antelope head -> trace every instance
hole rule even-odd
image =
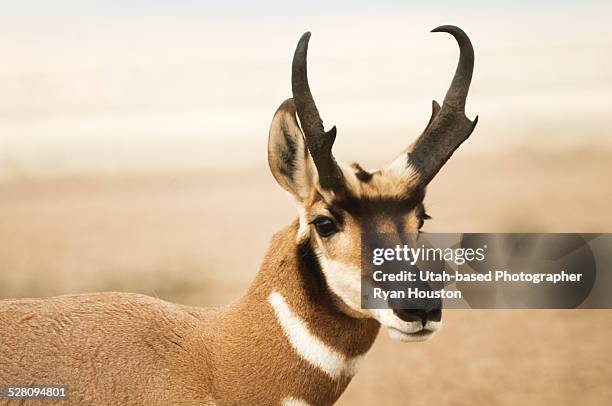
[[[307,52],[310,33],[305,33],[298,42],[292,65],[292,98],[283,102],[275,114],[270,129],[268,151],[270,168],[277,182],[296,198],[299,209],[298,244],[307,244],[316,257],[334,306],[351,317],[374,318],[387,327],[391,337],[404,341],[418,341],[426,339],[441,327],[441,304],[439,300],[422,300],[405,310],[380,309],[361,309],[361,255],[362,233],[396,235],[399,243],[403,235],[417,235],[427,217],[423,203],[426,187],[453,153],[471,134],[478,120],[470,121],[465,114],[465,103],[472,76],[474,61],[473,47],[467,35],[459,27],[444,25],[432,31],[450,33],[458,43],[461,54],[454,77],[441,106],[433,100],[431,118],[422,134],[395,159],[381,169],[366,171],[357,164],[346,166],[336,161],[332,153],[332,147],[336,137],[336,127],[326,131],[310,90],[307,75]]]

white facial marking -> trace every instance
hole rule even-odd
[[[280,293],[274,291],[269,295],[268,300],[274,310],[277,319],[285,335],[291,345],[302,359],[321,370],[331,378],[337,378],[343,375],[352,377],[355,373],[359,363],[364,356],[359,356],[352,358],[348,358],[335,350],[324,343],[317,337],[311,333],[306,323],[290,309],[285,299]]]
[[[407,322],[402,320],[396,315],[392,309],[373,309],[374,314],[383,326],[393,329],[398,330],[404,333],[413,333],[417,332],[422,329],[422,322]]]
[[[442,325],[442,321],[428,321],[425,327],[425,328],[429,329],[434,332],[435,332],[441,329]]]
[[[399,318],[392,309],[375,309],[365,310],[361,308],[361,283],[360,270],[353,266],[345,264],[341,262],[329,259],[318,250],[316,250],[327,284],[332,291],[348,306],[352,309],[360,313],[366,312],[380,322],[383,326],[387,327],[389,336],[394,339],[406,342],[427,340],[437,331],[441,328],[442,321],[428,321],[424,329],[421,322],[408,322]]]
[[[319,249],[314,250],[318,258],[328,286],[347,306],[356,311],[362,312],[361,305],[361,274],[359,268],[345,264],[339,261],[331,260],[321,253]]]
[[[310,404],[303,400],[298,398],[288,397],[282,400],[281,405],[284,406],[310,406]]]
[[[308,222],[306,216],[306,211],[304,207],[300,204],[298,204],[299,227],[296,238],[298,243],[302,242],[304,240],[308,237],[309,233],[308,226]]]
[[[388,333],[391,338],[401,341],[406,342],[424,341],[430,338],[436,332],[442,327],[442,321],[428,321],[424,327],[423,327],[421,322],[407,322],[402,320],[394,313],[392,309],[373,309],[374,316],[380,321],[383,326],[387,327]]]

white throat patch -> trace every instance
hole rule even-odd
[[[351,377],[355,375],[359,363],[363,358],[363,356],[357,356],[353,358],[349,358],[324,343],[309,330],[307,323],[303,320],[290,309],[285,299],[280,293],[274,291],[269,295],[268,300],[274,310],[277,319],[284,333],[291,345],[302,359],[321,370],[330,377],[335,379],[344,375]]]

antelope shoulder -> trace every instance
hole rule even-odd
[[[0,382],[8,384],[62,384],[69,385],[71,403],[108,404],[115,403],[168,404],[175,403],[177,396],[185,403],[211,404],[209,382],[201,372],[209,370],[207,352],[209,342],[206,326],[216,318],[216,310],[190,308],[143,295],[123,293],[99,293],[93,294],[61,296],[47,299],[0,300],[0,372]],[[143,392],[142,387],[151,389]]]

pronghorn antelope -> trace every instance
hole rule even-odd
[[[420,341],[428,338],[441,327],[441,302],[430,299],[415,304],[411,310],[369,310],[360,308],[360,236],[362,232],[383,232],[390,235],[417,234],[427,216],[423,204],[426,186],[463,141],[472,133],[476,123],[465,116],[465,103],[473,71],[474,55],[470,40],[462,30],[453,26],[441,26],[432,31],[452,34],[459,44],[460,54],[457,70],[441,107],[434,100],[431,118],[423,133],[392,162],[378,171],[366,171],[356,164],[349,167],[337,163],[331,152],[337,129],[325,131],[308,84],[306,62],[309,32],[300,37],[292,63],[292,98],[282,103],[275,114],[270,128],[268,152],[270,170],[277,182],[297,199],[300,217],[275,235],[258,274],[244,296],[226,307],[214,309],[188,307],[137,294],[109,293],[65,296],[38,300],[8,300],[0,301],[0,384],[44,385],[69,384],[69,404],[125,404],[284,405],[332,405],[345,389],[377,335],[381,325],[387,328],[391,336],[402,341]]]

